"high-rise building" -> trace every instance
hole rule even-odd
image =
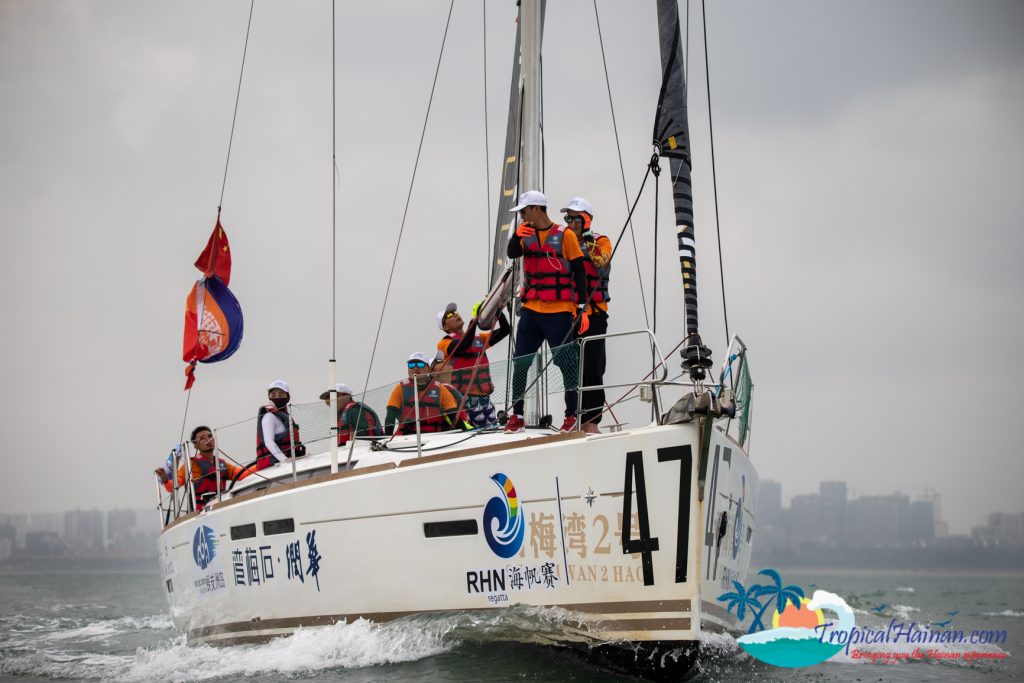
[[[100,510],[74,510],[65,512],[65,543],[74,550],[88,552],[100,552],[105,548],[104,515]]]
[[[759,527],[779,527],[781,520],[781,483],[770,480],[762,480],[759,486],[757,515]]]
[[[899,493],[885,495],[865,496],[852,500],[848,505],[847,543],[851,547],[870,547],[893,546],[903,543],[909,536],[908,532],[910,501],[907,495]]]

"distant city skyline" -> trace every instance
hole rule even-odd
[[[783,483],[763,478],[759,485],[757,515],[760,549],[786,547],[793,549],[808,543],[820,546],[838,546],[846,548],[877,548],[888,547],[963,546],[965,542],[1017,550],[1024,550],[1024,511],[990,510],[984,513],[984,522],[971,527],[968,533],[952,532],[943,515],[943,497],[936,491],[928,489],[913,498],[900,490],[876,494],[855,495],[844,481],[820,481],[816,493],[797,493],[790,497],[788,506],[783,504]]]

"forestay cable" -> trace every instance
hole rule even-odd
[[[712,181],[714,196],[715,218],[719,260],[723,310],[726,338],[726,347],[730,340],[726,302],[726,296],[724,278],[724,269],[721,244],[715,163],[710,86],[710,82],[707,41],[706,16],[705,2],[702,0],[702,8],[703,34],[705,60],[706,88],[708,104],[709,134],[712,174]]]
[[[454,0],[451,0],[436,66],[429,98],[416,154],[411,178],[403,211],[402,218],[390,269],[383,302],[366,375],[364,380],[363,395],[366,393],[379,340],[398,256],[406,222],[412,194],[432,105],[454,5]],[[352,439],[348,458],[350,467],[355,440]]]
[[[490,262],[493,254],[490,229],[491,223],[491,191],[489,169],[489,145],[487,67],[487,39],[486,0],[481,0],[483,20],[482,34],[483,42],[483,103],[485,163],[485,173],[487,208],[487,253],[485,279],[488,290],[490,287]]]
[[[599,17],[597,6],[597,0],[593,0],[593,4],[603,66],[616,146],[625,201],[628,210],[629,204],[629,198],[624,169],[611,89]],[[642,305],[646,327],[650,327],[642,276],[635,237],[630,217],[628,223],[636,265]]]
[[[251,0],[242,57],[231,126],[221,189],[217,206],[218,221],[221,213],[226,186],[231,151],[236,123],[245,62],[250,34],[255,0]],[[190,403],[191,387],[188,388],[179,440],[179,444],[183,440],[187,422],[187,417]]]

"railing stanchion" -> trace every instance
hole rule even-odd
[[[222,496],[221,463],[221,459],[217,448],[215,447],[214,451],[215,479],[216,483],[217,499],[218,503],[222,502]],[[215,446],[217,443],[217,431],[215,428],[213,431]]]
[[[192,461],[188,445],[184,444],[185,458],[185,468],[188,494],[191,505],[189,512],[195,511],[197,508],[197,504],[194,484],[192,474]]]
[[[420,410],[418,398],[419,394],[418,385],[414,377],[412,380],[412,390],[414,401],[414,415],[416,427],[417,447],[417,458],[422,457],[422,444],[420,418]]]
[[[579,340],[579,353],[577,377],[577,387],[576,391],[577,397],[576,405],[577,417],[575,431],[582,431],[583,426],[582,421],[583,416],[582,405],[583,382],[584,354],[584,349],[587,338],[582,336]]]
[[[297,475],[296,456],[294,438],[294,431],[292,413],[293,405],[289,403],[288,408],[288,425],[290,448],[290,454],[292,474],[292,481],[297,482]]]

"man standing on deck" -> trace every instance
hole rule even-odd
[[[378,415],[368,406],[353,399],[353,390],[345,384],[336,384],[337,404],[338,446],[344,446],[352,436],[383,436],[383,431]],[[320,394],[320,399],[330,406],[330,389]]]
[[[565,419],[560,430],[571,431],[577,427],[576,362],[575,346],[565,349],[555,349],[572,342],[576,332],[585,333],[589,325],[586,307],[587,293],[583,254],[576,236],[572,231],[553,223],[547,215],[548,200],[542,192],[531,190],[520,195],[518,204],[510,210],[519,214],[522,221],[508,243],[507,256],[513,259],[523,257],[523,285],[520,295],[522,306],[515,342],[512,390],[513,411],[505,428],[506,434],[524,431],[524,399],[529,369],[535,354],[546,340],[551,349],[554,362],[561,370],[565,392]]]
[[[610,238],[592,231],[591,226],[593,211],[591,203],[585,198],[575,197],[562,209],[567,225],[579,239],[587,277],[589,329],[577,336],[584,337],[607,334],[608,314],[610,263],[613,248]],[[583,347],[582,386],[599,386],[603,384],[606,361],[605,339],[590,341]],[[602,418],[605,401],[605,389],[593,389],[582,392],[580,418],[582,431],[590,433],[600,433],[599,424]]]

